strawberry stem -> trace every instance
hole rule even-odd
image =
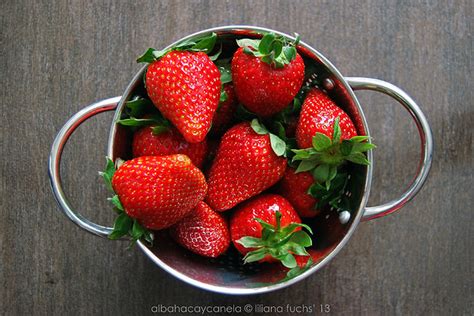
[[[348,140],[341,140],[342,132],[339,125],[340,119],[338,116],[334,121],[333,128],[332,139],[321,133],[316,133],[312,140],[312,147],[305,149],[296,149],[292,150],[295,154],[292,161],[300,161],[296,172],[310,171],[317,182],[324,183],[329,191],[331,181],[337,176],[338,168],[347,162],[347,161],[363,165],[368,165],[369,163],[364,153],[376,147],[374,144],[365,142],[370,138],[366,136],[355,136]]]
[[[291,269],[296,267],[297,265],[294,255],[309,256],[305,248],[312,246],[312,239],[305,231],[301,230],[295,231],[297,227],[302,227],[312,234],[311,228],[305,224],[301,223],[291,223],[285,227],[281,227],[281,212],[277,211],[275,214],[275,225],[270,224],[258,218],[254,218],[262,227],[262,238],[246,236],[235,241],[246,248],[256,249],[247,253],[244,257],[244,263],[254,262],[270,256],[280,261],[286,267]]]
[[[243,39],[237,40],[237,44],[243,48],[244,53],[255,56],[275,68],[282,68],[296,58],[297,51],[296,50],[296,46],[299,42],[299,35],[297,34],[294,42],[290,42],[285,38],[270,32],[265,34],[260,40],[250,39]]]
[[[337,117],[334,122],[332,136],[330,139],[326,134],[318,133],[312,138],[312,147],[304,149],[294,149],[292,162],[299,162],[296,173],[309,171],[311,173],[315,181],[309,188],[307,193],[319,201],[315,204],[315,209],[320,209],[328,205],[334,208],[339,212],[341,219],[341,223],[346,223],[350,217],[349,206],[346,198],[344,194],[348,183],[349,176],[345,171],[341,171],[344,165],[348,162],[364,165],[370,164],[366,157],[365,152],[376,147],[373,143],[366,142],[370,138],[367,136],[355,136],[347,140],[341,140],[342,132],[339,123],[341,118]]]

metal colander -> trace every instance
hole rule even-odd
[[[373,207],[366,206],[372,179],[372,166],[351,165],[349,171],[350,176],[345,194],[351,214],[349,221],[342,225],[336,210],[328,208],[324,209],[319,216],[304,221],[314,230],[313,245],[308,251],[314,259],[311,267],[301,274],[291,279],[285,279],[287,270],[278,264],[244,264],[239,253],[231,247],[227,254],[215,259],[204,258],[187,251],[171,240],[166,231],[156,232],[154,245],[150,247],[141,241],[137,243],[144,253],[159,266],[179,279],[198,287],[215,292],[231,294],[256,294],[283,288],[299,281],[320,269],[330,261],[348,241],[361,220],[366,220],[386,215],[397,210],[414,197],[425,181],[430,168],[433,148],[432,133],[424,115],[416,103],[402,90],[391,84],[380,80],[367,78],[346,78],[320,53],[302,41],[298,48],[306,63],[312,65],[314,73],[330,96],[352,119],[360,135],[370,135],[366,119],[353,90],[371,90],[381,92],[394,98],[409,111],[419,130],[422,146],[420,162],[416,177],[408,188],[399,198],[382,205]],[[85,218],[71,207],[62,189],[60,174],[60,163],[63,147],[73,132],[81,123],[97,113],[115,110],[115,116],[111,127],[108,145],[108,156],[114,160],[118,158],[126,159],[131,157],[131,137],[129,129],[115,123],[120,118],[126,102],[139,91],[144,89],[142,80],[146,65],[136,74],[122,96],[101,101],[84,108],[67,121],[58,134],[53,144],[49,161],[49,171],[53,192],[61,209],[70,220],[90,233],[105,237],[111,232],[112,228],[98,225]],[[217,33],[224,49],[232,51],[235,39],[270,32],[278,34],[294,41],[293,37],[274,30],[251,26],[226,26],[206,30],[187,36],[169,46],[213,32]],[[369,162],[373,161],[371,150],[366,154]]]

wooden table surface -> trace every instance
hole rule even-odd
[[[473,268],[473,125],[474,119],[472,72],[473,37],[472,32],[473,1],[467,1],[133,1],[41,1],[7,0],[0,3],[2,121],[0,125],[2,143],[0,244],[0,313],[9,315],[38,314],[96,314],[131,315],[151,313],[154,305],[239,305],[249,304],[311,306],[318,312],[321,304],[329,304],[331,314],[415,314],[470,314],[474,313]],[[419,195],[402,210],[390,216],[361,224],[347,246],[327,267],[294,286],[265,295],[236,297],[215,294],[195,288],[175,279],[157,267],[137,249],[127,250],[125,243],[98,238],[79,229],[61,214],[52,196],[47,175],[47,159],[54,136],[69,117],[93,101],[121,94],[139,67],[133,60],[148,47],[162,47],[187,34],[210,27],[230,24],[259,25],[290,33],[299,32],[303,40],[322,52],[345,76],[366,76],[386,80],[403,88],[420,104],[432,127],[436,148],[431,174]],[[419,142],[415,126],[401,106],[387,97],[369,92],[358,93],[376,143],[374,180],[369,205],[375,205],[398,196],[414,176],[419,154]],[[80,128],[66,148],[63,165],[64,183],[73,205],[99,223],[110,224],[114,217],[106,200],[107,193],[97,173],[103,166],[111,114],[104,114],[89,120]]]

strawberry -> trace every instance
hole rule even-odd
[[[224,253],[227,249],[230,243],[230,235],[227,222],[222,215],[214,211],[204,202],[199,202],[195,209],[183,219],[171,227],[171,235],[180,245],[197,254],[208,257],[216,257]]]
[[[215,158],[209,172],[208,182],[209,186],[207,202],[215,211],[225,211],[245,200],[260,193],[274,184],[283,176],[288,161],[282,156],[285,151],[285,144],[276,136],[263,129],[256,120],[251,123],[244,122],[234,126],[223,135]]]
[[[295,173],[295,168],[288,167],[286,170],[284,175],[278,186],[278,192],[291,203],[301,218],[302,217],[315,217],[320,212],[315,208],[316,206],[317,200],[308,193],[308,189],[315,183],[314,179],[310,172],[305,172]]]
[[[145,84],[148,96],[164,117],[171,121],[189,143],[195,143],[203,141],[210,128],[213,117],[219,103],[221,86],[220,73],[217,67],[213,62],[220,53],[210,57],[205,53],[210,53],[213,49],[218,36],[214,32],[210,35],[193,41],[188,40],[166,50],[158,51],[151,48],[136,60],[140,62],[149,62],[145,78]]]
[[[301,219],[288,201],[279,195],[269,194],[258,196],[244,203],[236,209],[230,220],[230,225],[231,239],[234,245],[237,249],[244,257],[244,262],[268,262],[281,261],[284,266],[288,268],[293,268],[298,266],[294,255],[305,256],[309,256],[304,247],[312,246],[312,241],[309,235],[300,229],[303,227],[312,233],[310,228],[306,225],[301,223]]]
[[[268,33],[260,40],[243,39],[236,41],[240,47],[234,54],[231,64],[233,82],[238,99],[249,110],[260,116],[267,117],[277,113],[284,109],[293,99],[300,89],[303,83],[305,67],[302,57],[297,52],[295,47],[299,41],[298,37],[294,43],[288,44],[285,39],[272,33]]]
[[[159,60],[149,65],[146,74],[146,87],[149,97],[162,114],[173,123],[188,142],[194,143],[203,141],[211,126],[212,119],[219,103],[220,93],[220,74],[218,69],[206,54],[202,52],[173,51],[168,53]]]
[[[164,128],[161,126],[149,126],[147,127],[143,127],[134,133],[132,145],[133,157],[148,156],[163,156],[175,154],[184,154],[188,156],[196,167],[201,168],[208,151],[208,146],[207,139],[199,143],[188,143],[178,131],[174,127]]]
[[[235,95],[234,89],[232,84],[226,84],[222,87],[226,95],[225,101],[221,102],[215,114],[211,131],[215,135],[221,135],[229,128],[234,116],[238,104],[237,99]]]
[[[113,174],[111,181],[112,188],[117,195],[120,204],[128,217],[135,219],[144,227],[148,229],[157,230],[171,226],[183,218],[205,197],[207,189],[205,178],[199,169],[194,166],[186,155],[177,154],[166,156],[143,156],[124,162]]]
[[[305,148],[312,147],[312,139],[317,133],[321,133],[331,138],[333,134],[333,125],[337,117],[339,117],[339,123],[341,131],[341,137],[343,140],[347,140],[357,135],[357,132],[352,121],[347,114],[332,101],[326,93],[319,89],[315,88],[308,93],[303,104],[297,127],[296,134],[297,143],[299,148]]]
[[[312,188],[319,192],[318,196],[330,194],[331,181],[336,178],[339,169],[348,161],[358,164],[366,165],[370,164],[363,153],[375,147],[375,145],[365,142],[369,138],[366,136],[358,136],[355,127],[348,115],[340,108],[322,91],[316,88],[308,93],[302,107],[296,131],[296,139],[299,149],[293,150],[295,154],[293,161],[301,161],[298,166],[296,172],[310,171],[317,183]],[[338,179],[339,183],[343,180]]]

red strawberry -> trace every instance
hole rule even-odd
[[[311,263],[317,263],[323,259],[327,253],[325,251],[321,250],[308,249],[309,256],[295,256],[295,257],[298,267],[303,268],[308,267],[308,262],[311,258]]]
[[[373,144],[365,142],[369,138],[365,136],[358,136],[355,127],[348,115],[340,108],[322,91],[316,88],[309,92],[303,104],[296,132],[296,138],[298,146],[303,149],[294,149],[293,161],[301,160],[295,172],[310,171],[316,182],[309,190],[313,196],[320,200],[325,196],[324,201],[317,204],[327,204],[328,198],[344,188],[346,182],[344,178],[345,174],[338,174],[340,167],[348,161],[359,164],[366,165],[370,164],[364,153],[375,147]],[[331,187],[331,181],[337,182],[336,187]]]
[[[298,267],[303,268],[307,265],[309,260],[311,259],[312,261],[312,256],[310,255],[308,256],[295,256],[296,262]]]
[[[235,94],[234,89],[232,84],[225,84],[223,88],[226,94],[226,100],[220,103],[218,108],[215,114],[211,131],[215,135],[221,135],[229,128],[234,116],[234,113],[237,108],[238,103]]]
[[[182,135],[173,127],[164,130],[160,129],[156,130],[152,125],[151,127],[143,127],[134,133],[132,147],[133,157],[148,156],[163,156],[175,154],[184,154],[188,156],[196,167],[201,168],[207,154],[208,146],[207,139],[199,143],[190,143],[186,142]]]
[[[144,156],[124,162],[112,176],[112,186],[128,216],[137,220],[146,228],[154,230],[162,229],[171,226],[183,218],[205,197],[207,189],[205,178],[199,169],[194,166],[186,155],[177,154],[168,156]]]
[[[232,69],[232,77],[236,93],[239,100],[249,110],[263,117],[267,117],[277,113],[284,109],[293,99],[301,88],[304,78],[304,72],[305,66],[302,58],[296,51],[295,44],[288,45],[282,37],[269,33],[264,36],[261,40],[239,40],[238,44],[243,47],[239,48],[234,54],[231,65]]]
[[[314,182],[314,179],[310,172],[305,172],[295,173],[295,169],[288,167],[278,187],[278,192],[291,203],[301,218],[302,217],[314,217],[320,212],[315,208],[317,200],[308,193],[308,190]]]
[[[184,219],[180,221],[171,228],[171,234],[178,243],[189,250],[197,254],[208,257],[216,257],[224,253],[227,249],[230,243],[230,235],[227,222],[222,215],[214,211],[204,202],[199,202],[195,209],[188,215]]]
[[[333,135],[333,127],[335,120],[339,117],[339,123],[341,131],[341,137],[343,140],[347,140],[357,135],[357,132],[352,121],[347,114],[332,101],[326,93],[319,89],[315,88],[308,93],[303,104],[296,132],[296,139],[299,148],[307,148],[312,147],[312,140],[316,133],[321,133],[331,138]]]
[[[232,216],[230,222],[231,239],[234,245],[241,254],[245,255],[244,262],[252,262],[257,261],[262,262],[267,261],[269,262],[280,261],[288,268],[293,268],[297,264],[293,254],[307,256],[305,248],[311,246],[312,242],[310,237],[303,231],[301,231],[301,227],[305,227],[311,232],[310,228],[301,223],[299,216],[288,201],[279,195],[268,194],[258,196],[238,207]]]
[[[220,211],[224,211],[229,209],[241,202],[260,193],[274,184],[282,177],[286,168],[287,162],[285,158],[277,156],[272,148],[269,134],[262,135],[256,133],[248,122],[243,122],[233,127],[226,132],[222,138],[216,156],[210,170],[208,180],[209,187],[207,199],[207,203],[215,210]]]
[[[219,103],[221,83],[219,70],[205,53],[201,52],[177,51],[171,51],[158,60],[151,63],[148,67],[146,74],[146,89],[151,100],[164,116],[172,122],[188,142],[195,143],[203,141],[211,126],[212,119]]]

